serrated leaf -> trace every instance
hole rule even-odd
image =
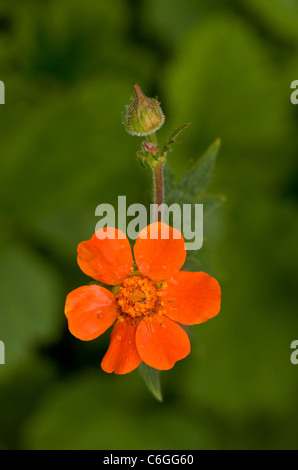
[[[169,204],[174,202],[179,203],[189,203],[197,201],[204,193],[211,179],[211,175],[221,143],[220,139],[217,139],[207,150],[203,156],[193,165],[185,171],[177,185],[175,187],[172,180],[172,189],[167,195],[167,201]]]
[[[177,189],[183,190],[183,196],[189,198],[190,200],[196,198],[204,192],[211,179],[211,173],[213,169],[219,149],[221,141],[218,138],[208,149],[204,155],[200,158],[196,164],[187,170],[182,177],[178,185]]]
[[[208,215],[224,203],[226,199],[225,196],[219,195],[204,195],[203,197],[199,199],[199,203],[203,204],[204,208],[204,216]]]
[[[149,390],[158,401],[163,401],[162,395],[159,375],[159,371],[149,366],[143,362],[139,365],[139,370],[142,377],[143,378],[145,383]]]

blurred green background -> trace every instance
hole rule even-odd
[[[0,107],[1,170],[0,175],[0,338],[5,344],[5,365],[0,365],[0,449],[297,449],[298,396],[298,367],[290,363],[291,341],[298,339],[297,322],[298,157],[298,107],[290,103],[290,83],[298,78],[298,3],[294,0],[110,0],[45,0],[0,0],[0,78],[6,85],[6,104]],[[77,243],[90,237],[96,225],[95,207],[102,202],[116,204],[118,195],[126,195],[129,202],[151,203],[151,174],[139,167],[134,158],[141,141],[125,133],[120,117],[137,81],[148,96],[159,96],[167,118],[159,140],[166,139],[175,127],[190,121],[194,124],[181,136],[182,143],[169,156],[169,163],[177,176],[219,136],[223,143],[208,193],[225,195],[225,202],[204,219],[205,242],[198,255],[201,269],[216,277],[222,286],[222,309],[219,316],[203,325],[191,327],[192,355],[161,375],[164,401],[161,405],[150,395],[137,371],[122,377],[103,373],[99,365],[109,342],[109,332],[94,342],[81,342],[70,335],[63,311],[67,292],[91,281],[76,266]]]

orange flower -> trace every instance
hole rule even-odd
[[[79,339],[88,341],[96,338],[103,333],[115,322],[111,335],[110,344],[101,364],[103,370],[110,373],[125,374],[137,368],[142,361],[153,368],[164,370],[172,368],[175,362],[187,356],[190,351],[190,343],[187,333],[178,323],[186,325],[198,324],[206,321],[219,313],[221,292],[219,284],[214,278],[203,272],[194,272],[180,271],[186,259],[185,243],[181,232],[157,221],[143,229],[139,234],[134,247],[134,257],[137,268],[133,269],[133,258],[129,242],[124,233],[119,230],[110,227],[99,230],[87,241],[80,243],[78,247],[78,264],[85,274],[102,283],[113,286],[113,292],[98,285],[90,285],[77,288],[67,296],[65,310],[70,332]]]

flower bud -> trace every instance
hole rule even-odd
[[[135,99],[131,104],[126,106],[126,113],[123,117],[123,121],[127,132],[133,135],[144,136],[151,134],[158,130],[163,125],[165,118],[159,103],[157,100],[151,98],[147,98],[142,92],[138,84],[134,86]]]
[[[158,149],[154,144],[153,144],[149,142],[145,141],[142,144],[144,149],[149,152],[155,155],[157,153]]]

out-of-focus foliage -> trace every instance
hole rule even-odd
[[[297,213],[298,107],[290,103],[290,83],[298,78],[297,4],[292,0],[252,1],[154,0],[99,1],[47,0],[2,0],[0,8],[0,78],[6,86],[6,104],[0,106],[0,223],[0,338],[5,344],[5,365],[0,365],[0,449],[123,449],[296,448],[298,368],[290,363],[290,343],[297,338],[297,301],[296,297],[298,220]],[[137,371],[123,377],[107,375],[100,370],[100,362],[109,341],[109,333],[90,343],[80,342],[69,334],[63,312],[65,296],[71,290],[90,281],[76,266],[76,248],[79,242],[90,237],[96,226],[95,208],[101,203],[117,204],[118,195],[127,195],[127,203],[151,203],[151,174],[139,167],[134,157],[141,141],[126,134],[121,123],[121,113],[137,81],[148,97],[158,95],[167,118],[159,138],[163,143],[178,125],[193,123],[181,136],[182,143],[168,154],[169,165],[177,182],[216,138],[221,138],[222,144],[208,191],[210,209],[204,220],[204,244],[200,252],[190,254],[195,267],[216,276],[222,287],[222,311],[216,319],[189,329],[193,352],[170,371],[161,373],[164,402],[159,404],[148,393]],[[225,195],[225,203],[218,207],[219,195]]]

